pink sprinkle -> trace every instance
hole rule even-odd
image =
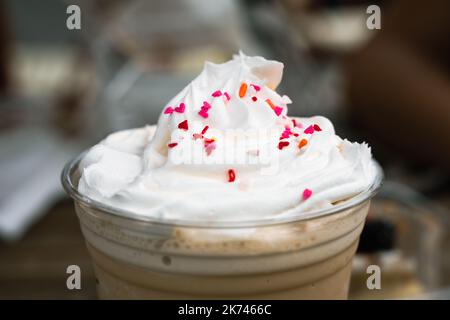
[[[231,99],[230,95],[226,92],[223,93],[223,94],[229,102],[230,98]]]
[[[202,108],[205,108],[207,110],[211,109],[212,106],[206,101],[204,101],[203,104]]]
[[[209,114],[208,115],[209,108],[210,110],[212,106],[206,101],[205,102],[204,100],[203,105],[198,113],[201,117],[206,118],[208,118]]]
[[[257,91],[260,91],[261,89],[261,87],[257,85],[253,84],[250,85]]]
[[[305,200],[306,200],[311,197],[312,193],[312,190],[306,188],[307,189],[304,189],[302,196],[304,201]]]
[[[175,111],[174,110],[173,108],[169,106],[169,107],[166,108],[164,112],[164,114],[171,114]]]
[[[307,127],[304,131],[305,134],[313,134],[315,130],[314,131],[314,127],[315,126],[311,125]]]
[[[283,109],[282,108],[277,106],[278,107],[276,107],[273,109],[276,115],[278,116],[282,113]]]
[[[206,144],[205,149],[207,155],[209,156],[216,148],[216,144],[215,142],[211,142],[211,143]]]
[[[218,90],[212,93],[213,98],[214,97],[220,97],[222,94],[223,93],[219,90]]]
[[[209,115],[208,114],[207,110],[202,108],[198,113],[200,116],[204,118],[208,118]]]
[[[193,137],[194,140],[201,139],[203,138],[203,135],[201,134],[195,133],[194,132]]]
[[[281,136],[282,139],[286,139],[290,137],[291,134],[292,136],[292,133],[290,129],[291,128],[286,127]]]
[[[180,103],[179,107],[176,107],[174,110],[179,113],[183,113],[185,110],[185,105],[184,103]]]

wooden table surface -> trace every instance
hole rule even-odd
[[[17,242],[9,243],[0,243],[0,299],[92,299],[96,298],[94,273],[73,206],[73,202],[67,199],[59,202],[37,223],[30,230],[23,239]],[[67,276],[66,267],[75,264],[81,268],[81,290],[69,290],[66,286]]]

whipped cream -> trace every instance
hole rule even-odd
[[[163,219],[222,221],[255,220],[293,214],[301,214],[316,209],[330,207],[367,189],[374,181],[376,170],[368,144],[351,143],[338,137],[331,122],[324,117],[294,118],[287,117],[287,106],[292,101],[286,96],[280,96],[275,90],[282,78],[283,64],[260,57],[249,57],[241,53],[222,65],[205,62],[204,71],[165,106],[156,125],[113,133],[90,149],[79,165],[82,173],[78,188],[81,193],[105,204],[137,214]]]

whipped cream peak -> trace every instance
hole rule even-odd
[[[324,117],[292,118],[287,115],[290,98],[278,94],[275,90],[282,79],[283,64],[260,57],[248,57],[241,52],[231,60],[221,64],[205,63],[203,71],[179,93],[164,106],[157,125],[114,133],[91,149],[80,164],[82,175],[78,187],[80,192],[94,199],[134,213],[166,219],[221,221],[254,220],[309,211],[332,206],[337,202],[348,199],[368,188],[373,182],[376,172],[369,147],[365,144],[352,143],[336,135],[332,123]]]

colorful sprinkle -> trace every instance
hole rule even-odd
[[[176,107],[174,110],[178,113],[183,113],[185,110],[185,105],[184,103],[180,103],[179,107]]]
[[[246,83],[242,83],[239,89],[239,97],[242,98],[244,97],[247,91],[247,89],[248,87]]]
[[[174,110],[173,108],[169,106],[169,107],[166,108],[164,112],[164,114],[171,114],[175,111]]]
[[[202,108],[205,108],[207,110],[211,109],[213,107],[206,101],[204,101],[203,104]]]
[[[209,114],[208,115],[209,108],[210,110],[212,106],[206,101],[205,102],[204,100],[203,105],[198,113],[201,117],[206,118],[208,118]]]
[[[312,190],[305,188],[307,189],[304,189],[302,196],[303,200],[306,200],[311,197],[312,193]]]
[[[283,109],[282,108],[277,106],[278,107],[276,107],[273,109],[276,115],[278,116],[282,113]]]
[[[291,134],[292,136],[292,132],[290,128],[288,127],[286,127],[281,136],[281,139],[286,139],[290,137]]]
[[[236,178],[236,175],[234,170],[233,169],[229,169],[228,172],[228,182],[234,182]]]
[[[216,144],[217,143],[213,142],[208,144],[205,146],[205,151],[208,156],[216,149]]]
[[[175,142],[174,143],[170,143],[167,145],[169,148],[173,148],[179,144]]]
[[[214,138],[208,139],[210,138],[205,138],[204,141],[205,152],[206,152],[208,156],[216,149],[216,145],[215,140]]]
[[[269,106],[273,109],[276,107],[270,99],[266,99],[265,101],[269,104]]]
[[[184,130],[186,130],[187,132],[188,128],[188,122],[189,121],[186,120],[182,121],[182,122],[178,124],[178,128]]]
[[[201,117],[206,118],[208,118],[209,114],[208,113],[205,109],[201,109],[198,113]]]
[[[207,131],[209,128],[209,126],[205,126],[201,132],[202,135],[204,135]]]
[[[230,94],[229,96],[228,92],[224,92],[223,94],[229,102],[230,98],[231,100]]]
[[[305,139],[303,139],[299,142],[298,147],[301,148],[307,145],[308,143],[309,142]]]
[[[315,131],[322,131],[322,130],[319,125],[315,124],[314,123],[314,127],[313,125]]]
[[[194,141],[195,140],[199,139],[203,139],[203,135],[202,134],[194,133],[193,136]]]
[[[262,88],[258,85],[252,84],[251,85],[256,91],[260,91],[261,89]]]
[[[315,126],[311,125],[307,127],[304,131],[305,134],[313,134],[315,130],[314,131],[314,127]]]
[[[218,90],[212,93],[213,98],[214,97],[220,97],[222,94],[223,93],[219,90]]]
[[[258,100],[256,96],[254,96],[251,98],[253,102],[256,102]]]
[[[285,147],[289,146],[290,143],[287,141],[280,141],[278,145],[278,148],[281,150]]]

